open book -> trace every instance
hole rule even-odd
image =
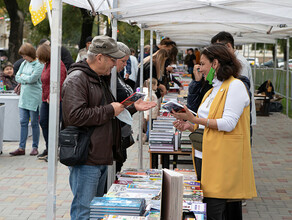
[[[185,110],[183,106],[184,105],[182,105],[179,103],[173,101],[169,101],[163,105],[162,108],[163,108],[169,111],[170,112],[172,112],[172,108],[175,112],[185,112]],[[189,111],[195,115],[198,115],[195,112],[189,109]]]
[[[124,106],[129,106],[131,105],[138,100],[145,97],[146,95],[146,94],[138,92],[136,92],[134,93],[130,96],[121,102],[121,104],[126,105]]]

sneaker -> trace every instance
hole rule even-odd
[[[30,156],[34,156],[38,155],[38,149],[34,147],[33,146],[31,153],[30,151]]]
[[[36,157],[41,160],[43,160],[46,156],[47,158],[48,153],[47,150],[44,150],[43,153],[40,154]]]
[[[25,155],[25,150],[18,148],[18,149],[14,151],[9,153],[11,156],[16,156]]]
[[[242,206],[246,206],[247,204],[246,200],[242,200]]]

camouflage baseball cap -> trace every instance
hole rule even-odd
[[[125,55],[125,53],[124,53],[118,49],[116,41],[112,38],[107,36],[103,36],[103,35],[101,36],[95,36],[92,41],[90,47],[89,45],[89,50],[91,53],[98,54],[104,54],[112,57],[116,59],[120,59],[124,57]]]

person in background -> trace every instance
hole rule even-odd
[[[117,42],[118,49],[124,53],[126,53],[124,57],[120,59],[117,59],[117,65],[116,63],[117,71],[117,101],[121,103],[124,100],[133,94],[133,89],[125,82],[128,81],[123,79],[120,73],[123,71],[127,64],[127,59],[128,61],[130,54],[131,56],[131,52],[127,45],[121,42]],[[121,123],[121,146],[123,154],[123,161],[117,161],[116,164],[116,172],[120,171],[123,165],[127,158],[127,148],[129,148],[133,143],[134,145],[134,140],[132,134],[133,133],[131,125],[128,124],[120,120]],[[156,106],[156,102],[148,102],[142,101],[140,98],[140,100],[136,102],[132,105],[131,106],[126,108],[130,114],[131,115],[133,115],[138,110],[136,108],[138,103],[145,104],[150,104],[148,108]],[[120,119],[119,116],[117,117]]]
[[[48,151],[48,146],[49,124],[49,114],[50,92],[50,62],[51,48],[48,44],[43,44],[38,47],[38,48],[36,52],[37,57],[40,63],[44,64],[44,66],[41,77],[42,87],[42,102],[40,110],[40,126],[41,126],[44,139],[45,140],[46,148],[42,153],[38,155],[38,159],[45,160],[47,161]],[[61,66],[60,71],[60,92],[62,88],[62,85],[66,77],[67,73],[66,68],[63,62],[61,60],[60,63]],[[62,107],[60,104],[60,120],[61,122],[62,111]],[[61,102],[61,98],[60,96],[60,100]]]
[[[150,45],[145,45],[144,48],[144,58],[142,59],[144,59],[150,55]],[[141,60],[141,54],[139,54],[138,57],[138,61],[140,64]]]
[[[193,72],[194,66],[196,63],[196,55],[195,57],[194,52],[192,48],[188,48],[190,49],[187,49],[187,54],[185,58],[185,64],[187,65],[188,69],[188,73],[191,74],[192,78],[193,79],[194,79],[193,76]]]
[[[200,72],[207,78],[211,72],[213,88],[206,93],[198,110],[196,118],[185,105],[186,113],[171,113],[178,120],[173,123],[176,128],[183,131],[187,129],[193,131],[199,127],[204,129],[203,140],[203,146],[202,175],[201,184],[204,195],[204,202],[207,203],[207,220],[242,219],[242,205],[232,206],[232,210],[227,208],[229,201],[235,201],[245,199],[250,199],[257,196],[252,162],[250,142],[250,98],[247,89],[242,81],[237,79],[241,66],[234,54],[229,51],[227,47],[221,44],[214,44],[202,50]],[[229,211],[225,219],[226,211]]]
[[[85,41],[86,45],[86,47],[79,50],[76,60],[76,62],[77,62],[86,58],[87,58],[87,52],[93,38],[90,36],[88,36]]]
[[[196,57],[196,64],[199,65],[200,63],[200,50],[199,52],[198,48],[195,48],[194,54]]]
[[[135,56],[135,50],[132,48],[130,48],[131,54],[127,62],[126,71],[127,69],[125,76],[125,80],[126,84],[128,84],[134,91],[135,84],[137,80],[138,68],[138,61],[136,57]]]
[[[248,78],[250,82],[251,102],[251,138],[252,136],[252,126],[256,125],[256,111],[254,97],[254,88],[252,72],[250,65],[246,58],[241,55],[234,47],[234,40],[233,36],[230,33],[222,31],[224,32],[220,32],[211,39],[211,44],[217,43],[221,43],[225,44],[230,51],[235,54],[236,58],[238,59],[241,64],[242,67],[240,72],[239,75],[244,76]]]
[[[161,49],[159,50],[153,54],[153,78],[157,79],[158,81],[158,88],[156,92],[156,95],[158,99],[164,96],[167,92],[165,85],[162,84],[162,77],[164,76],[165,72],[165,63],[168,58],[168,53],[165,49]],[[143,84],[149,77],[150,79],[150,55],[143,60]],[[140,80],[140,64],[139,67],[137,79],[139,79],[136,81],[135,88],[139,87]]]
[[[20,67],[20,66],[24,60],[22,57],[21,58],[14,62],[13,67],[15,75],[18,71]]]
[[[65,65],[67,70],[69,70],[70,66],[74,63],[74,59],[73,61],[71,54],[68,49],[67,49],[63,46],[61,46],[61,59],[62,61]],[[41,39],[39,42],[39,46],[43,44],[44,43],[50,45],[50,41],[47,39]]]
[[[3,81],[3,85],[6,86],[6,90],[12,90],[16,87],[18,83],[15,80],[15,78],[13,66],[11,62],[8,61],[2,65],[2,67],[3,71],[0,74],[0,82],[1,80]]]
[[[40,132],[39,125],[39,107],[41,103],[42,97],[41,76],[44,65],[40,63],[36,56],[36,50],[30,43],[26,43],[21,46],[19,50],[19,54],[23,57],[25,61],[21,65],[15,77],[17,82],[22,84],[21,85],[19,104],[20,121],[21,127],[19,148],[9,154],[12,156],[25,155],[26,142],[28,134],[28,129],[29,119],[31,120],[32,134],[32,140],[33,138],[31,156],[34,156],[38,154],[38,149]]]
[[[144,119],[146,120],[147,124],[147,130],[146,134],[147,136],[147,140],[149,140],[149,129],[150,131],[149,124],[149,119],[150,111],[152,112],[152,120],[157,119],[157,118],[159,114],[159,105],[157,97],[155,93],[155,92],[157,89],[158,82],[157,79],[153,78],[152,81],[152,101],[156,103],[157,103],[156,107],[155,107],[150,110],[148,110],[144,112]],[[150,78],[146,80],[146,85],[148,89],[148,94],[145,96],[144,101],[150,101],[150,82],[151,84]]]

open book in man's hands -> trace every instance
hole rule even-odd
[[[121,104],[126,105],[124,106],[129,106],[131,105],[138,100],[145,97],[146,95],[146,94],[138,92],[136,92],[134,93],[130,96],[121,102]]]
[[[185,110],[183,106],[184,105],[182,105],[179,103],[173,101],[169,101],[163,105],[162,108],[163,108],[169,111],[170,112],[172,112],[173,109],[175,112],[185,112]],[[189,109],[189,111],[195,115],[198,115],[195,112]]]

